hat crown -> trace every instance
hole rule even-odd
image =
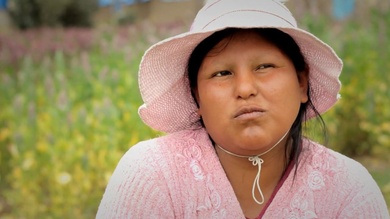
[[[144,103],[139,109],[139,115],[145,123],[154,129],[169,133],[187,129],[201,128],[197,106],[191,95],[191,90],[187,74],[188,60],[193,50],[205,39],[217,31],[227,28],[276,28],[290,35],[298,45],[309,69],[309,79],[311,100],[317,111],[307,109],[305,120],[317,116],[316,112],[322,113],[326,111],[336,103],[341,84],[338,78],[342,68],[342,62],[330,47],[310,33],[298,28],[295,20],[291,13],[280,0],[209,0],[205,6],[200,10],[195,19],[190,31],[169,38],[155,44],[146,51],[140,64],[139,79],[140,92]]]
[[[213,0],[207,2],[205,6],[199,11],[191,27],[190,32],[202,32],[226,28],[229,27],[238,27],[242,28],[246,26],[250,28],[254,18],[257,20],[257,27],[261,21],[263,27],[279,27],[296,28],[297,24],[296,21],[289,10],[283,3],[273,0]],[[249,12],[243,17],[241,12]]]

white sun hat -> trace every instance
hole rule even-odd
[[[149,48],[145,53],[140,64],[138,81],[142,98],[144,103],[139,109],[139,114],[144,123],[152,128],[163,132],[170,133],[186,129],[192,129],[200,127],[196,104],[192,97],[187,74],[187,66],[189,57],[197,45],[206,38],[217,31],[228,28],[276,28],[290,35],[298,45],[309,67],[309,79],[312,103],[319,113],[323,113],[333,106],[339,97],[339,92],[341,85],[339,78],[343,65],[341,60],[329,46],[310,33],[297,27],[297,23],[290,12],[281,1],[269,0],[209,0],[206,4],[198,13],[189,31],[159,42]],[[308,110],[306,118],[311,118],[316,115],[312,110]]]

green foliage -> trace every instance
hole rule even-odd
[[[134,13],[128,12],[123,15],[119,17],[117,22],[119,26],[120,25],[123,26],[133,24],[135,23],[136,17]]]
[[[149,42],[140,39],[145,38],[137,34],[138,30],[129,28],[115,31],[110,30],[95,32],[99,40],[94,42],[93,47],[75,54],[67,55],[60,51],[46,54],[41,61],[35,62],[32,54],[25,57],[19,67],[10,66],[8,72],[1,69],[0,96],[1,113],[0,118],[1,175],[0,194],[0,218],[93,218],[108,180],[120,158],[130,146],[141,140],[150,138],[158,134],[144,125],[136,113],[141,102],[136,77],[141,55]]]
[[[389,14],[381,14],[374,10],[370,21],[361,22],[354,20],[347,23],[335,23],[333,29],[329,29],[329,20],[322,18],[314,22],[308,19],[304,21],[308,28],[327,42],[334,48],[344,63],[344,67],[340,79],[342,82],[341,99],[332,110],[328,112],[323,116],[328,128],[329,135],[329,146],[349,156],[355,157],[371,155],[387,159],[390,153],[390,78],[388,74],[390,67],[388,60],[390,56],[390,44],[387,42],[390,36],[390,18]]]
[[[44,26],[54,27],[55,26],[62,26],[66,27],[71,26],[86,27],[92,25],[92,17],[97,8],[97,0],[85,0],[81,1],[77,0],[58,0],[54,1],[50,0],[10,0],[10,6],[9,10],[11,18],[17,27],[21,29],[26,29]]]

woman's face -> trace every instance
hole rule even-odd
[[[246,31],[237,33],[229,40],[225,39],[215,46],[205,57],[200,67],[197,80],[198,84],[195,94],[199,107],[199,113],[203,120],[206,129],[215,142],[226,149],[239,154],[251,155],[263,152],[277,142],[291,127],[298,114],[300,104],[307,101],[307,77],[303,73],[299,80],[294,66],[290,59],[286,56],[275,46],[266,41],[258,34]]]

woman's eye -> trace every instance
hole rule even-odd
[[[227,71],[218,71],[220,72],[215,72],[217,73],[213,74],[213,77],[219,77],[226,76],[231,74],[231,72]]]
[[[269,68],[273,68],[276,66],[273,64],[263,64],[259,65],[256,69],[257,70],[261,70]]]

